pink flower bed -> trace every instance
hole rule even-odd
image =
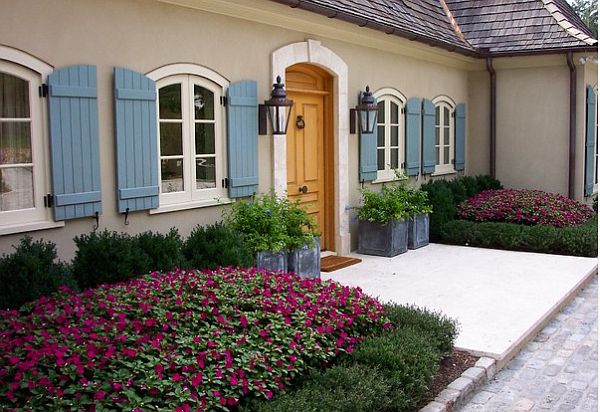
[[[575,226],[583,223],[593,216],[593,210],[585,205],[557,194],[534,190],[502,189],[504,190],[488,190],[466,200],[457,206],[457,214],[462,219],[477,221],[490,221],[514,223],[532,225],[549,225],[557,227]]]
[[[292,274],[275,274],[229,268],[211,272],[177,271],[165,275],[154,274],[124,283],[103,286],[80,293],[64,289],[51,297],[38,299],[28,311],[0,311],[0,410],[59,410],[63,411],[128,410],[132,411],[153,410],[226,410],[236,405],[245,396],[271,397],[308,368],[326,363],[342,352],[350,353],[365,334],[388,327],[380,304],[357,289],[317,280],[302,280]]]

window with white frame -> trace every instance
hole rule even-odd
[[[0,60],[0,226],[15,225],[43,221],[48,219],[48,213],[44,206],[43,200],[47,185],[45,179],[47,174],[45,158],[46,144],[42,124],[42,101],[38,96],[38,87],[42,84],[41,74],[20,65]]]
[[[157,81],[158,97],[158,126],[160,173],[160,205],[164,205],[191,202],[213,201],[227,196],[227,192],[222,183],[226,170],[226,145],[224,121],[224,109],[220,104],[220,97],[224,95],[225,83],[220,84],[208,78],[195,74],[186,73],[166,76]],[[222,79],[215,74],[217,80]]]
[[[433,100],[435,107],[435,145],[436,159],[435,174],[450,173],[455,171],[454,164],[454,117],[453,115],[455,106],[450,99],[442,97]]]
[[[390,180],[396,177],[394,171],[403,169],[404,163],[404,149],[405,145],[404,128],[404,122],[402,114],[406,100],[404,96],[394,89],[385,88],[377,91],[374,96],[377,100],[378,109],[377,124],[377,180]]]

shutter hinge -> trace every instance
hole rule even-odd
[[[228,102],[228,100],[226,96],[220,96],[220,104],[223,106],[227,106]]]
[[[452,113],[452,117],[455,118],[456,116],[456,111],[453,111]]]
[[[48,85],[44,83],[38,88],[39,96],[40,98],[49,96],[48,95]]]
[[[401,108],[401,114],[405,114],[405,108]]]
[[[222,178],[222,187],[225,188],[229,188],[229,180],[228,178],[224,178],[223,180]]]
[[[47,208],[52,208],[54,204],[54,198],[52,194],[46,194],[48,195],[44,196],[44,206]]]

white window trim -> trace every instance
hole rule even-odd
[[[161,67],[146,74],[150,79],[156,81],[158,100],[158,89],[167,85],[180,82],[187,84],[188,90],[182,90],[182,101],[193,92],[193,84],[198,84],[214,93],[215,127],[215,149],[217,166],[216,173],[216,188],[197,190],[195,186],[195,171],[194,167],[195,163],[191,161],[192,157],[192,149],[194,122],[190,122],[191,116],[189,105],[182,105],[182,116],[184,120],[183,130],[184,176],[184,185],[188,186],[183,192],[167,193],[159,193],[159,208],[151,210],[150,214],[164,213],[174,211],[225,204],[233,202],[228,197],[227,189],[221,187],[221,180],[227,176],[226,119],[225,109],[219,102],[219,97],[224,95],[230,83],[225,77],[203,66],[186,63],[178,63]],[[160,130],[159,105],[157,99],[157,133],[159,153],[158,159],[159,175],[160,179]],[[194,82],[197,78],[201,82]]]
[[[376,180],[372,183],[379,183],[393,181],[398,179],[390,166],[391,162],[391,145],[390,136],[391,125],[390,106],[392,101],[398,105],[400,111],[398,115],[398,170],[404,173],[405,169],[405,148],[406,143],[405,128],[405,117],[403,113],[407,99],[401,92],[393,88],[386,87],[379,89],[373,93],[374,98],[378,100],[384,100],[385,104],[386,118],[386,123],[383,124],[385,129],[384,151],[385,153],[385,170],[378,170]],[[380,126],[379,120],[376,127]]]
[[[51,186],[49,164],[50,152],[47,128],[47,115],[45,101],[39,98],[38,89],[42,84],[44,79],[53,71],[52,67],[46,63],[24,52],[5,46],[0,45],[0,71],[22,78],[29,82],[30,117],[31,125],[32,161],[34,171],[33,176],[34,208],[0,212],[0,235],[46,229],[64,226],[64,222],[54,222],[51,213],[51,209],[44,206],[44,196]]]
[[[457,173],[454,163],[455,159],[455,116],[456,104],[450,97],[443,95],[434,98],[432,101],[436,110],[438,106],[447,106],[449,109],[449,126],[450,142],[449,149],[450,153],[449,158],[450,164],[442,164],[438,165],[436,164],[433,176],[445,175],[450,174]],[[443,134],[440,132],[440,146],[435,150],[439,150],[439,158],[443,161]],[[436,123],[436,128],[438,127]]]

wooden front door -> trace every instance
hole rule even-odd
[[[288,97],[294,101],[287,136],[287,184],[288,196],[292,201],[299,200],[301,205],[308,211],[318,225],[321,233],[321,248],[325,250],[335,250],[334,237],[334,195],[333,168],[325,165],[333,165],[332,112],[332,77],[320,68],[306,64],[290,66],[286,71],[286,86]]]

